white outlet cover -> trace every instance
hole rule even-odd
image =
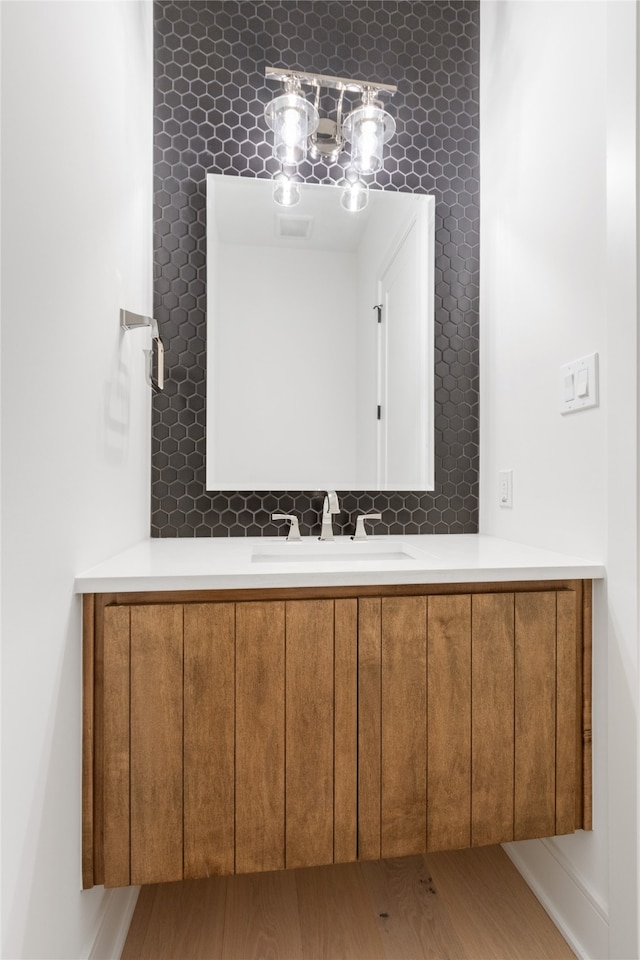
[[[513,470],[503,470],[499,472],[499,503],[500,507],[513,507]]]
[[[560,414],[565,414],[596,406],[599,402],[598,363],[598,354],[594,353],[564,365],[560,367]]]

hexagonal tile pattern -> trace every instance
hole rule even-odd
[[[371,529],[393,534],[477,532],[478,515],[478,344],[479,196],[478,135],[479,0],[261,0],[155,1],[154,279],[155,311],[166,346],[167,381],[164,393],[154,396],[152,423],[152,536],[276,536],[284,531],[269,518],[272,512],[296,512],[304,534],[319,532],[322,495],[320,491],[211,493],[205,490],[206,291],[206,173],[270,178],[276,168],[262,113],[275,91],[264,75],[266,65],[396,83],[399,89],[389,104],[398,125],[376,185],[385,190],[432,193],[436,198],[435,425],[436,489],[431,493],[339,492],[342,511],[337,525],[345,535],[353,532],[357,513],[379,511],[384,519]],[[304,162],[299,173],[310,182],[341,178],[341,166]]]

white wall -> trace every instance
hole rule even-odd
[[[356,301],[354,254],[323,249],[283,249],[273,246],[224,244],[219,244],[216,268],[219,278],[212,335],[208,339],[208,360],[213,373],[208,408],[209,449],[213,454],[208,469],[208,485],[213,489],[246,489],[251,476],[255,490],[308,489],[353,489],[356,472],[356,329],[355,325]]]
[[[149,332],[119,333],[119,307],[151,312],[151,249],[152,14],[150,2],[2,2],[2,268],[2,583],[3,957],[71,958],[114,954],[114,936],[105,924],[126,920],[134,898],[133,892],[81,891],[80,858],[81,776],[81,645],[79,600],[73,595],[74,574],[149,534],[149,389],[145,384],[142,350]]]
[[[607,561],[608,579],[595,592],[594,665],[594,831],[570,837],[512,845],[509,851],[577,949],[586,957],[638,957],[636,824],[637,590],[637,360],[635,282],[635,3],[572,2],[539,3],[485,0],[481,7],[481,532]],[[559,365],[595,351],[600,355],[601,406],[562,417],[559,411]],[[498,505],[498,470],[513,469],[513,508]]]

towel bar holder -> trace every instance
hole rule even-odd
[[[150,326],[152,335],[151,348],[144,351],[146,356],[146,375],[147,381],[155,392],[161,392],[164,388],[164,345],[159,335],[158,324],[155,318],[144,316],[121,308],[120,313],[120,323],[123,330],[131,330]]]

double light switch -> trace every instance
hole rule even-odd
[[[560,369],[561,374],[560,393],[560,412],[563,414],[598,405],[598,354],[595,353],[564,365]]]

